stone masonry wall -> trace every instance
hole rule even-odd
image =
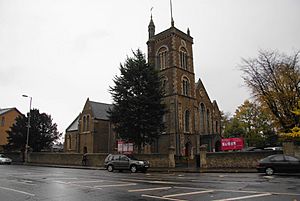
[[[29,154],[29,163],[43,164],[62,165],[69,165],[80,166],[81,164],[83,154],[73,153],[48,153],[34,152]],[[140,155],[135,155],[135,157],[141,160],[146,160],[150,161],[150,166],[153,167],[169,167],[172,162],[170,159],[168,154],[138,154]],[[105,166],[104,165],[104,161],[107,155],[108,154],[102,153],[104,154],[96,153],[89,153],[87,154],[88,162],[88,166],[101,167]]]
[[[206,153],[206,168],[256,168],[257,162],[261,159],[273,154],[282,154],[282,151],[257,151],[253,152],[224,152]]]

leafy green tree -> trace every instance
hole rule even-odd
[[[247,100],[240,106],[239,106],[234,115],[228,123],[225,129],[226,137],[243,137],[245,141],[248,146],[255,146],[260,147],[269,146],[273,146],[277,145],[277,136],[273,128],[272,123],[268,114],[262,107],[254,102],[249,102],[251,101]]]
[[[295,115],[292,111],[294,107],[300,99],[300,79],[299,52],[298,52],[293,55],[289,56],[273,51],[260,51],[257,58],[248,59],[244,59],[242,64],[241,69],[244,74],[243,78],[246,84],[250,89],[256,100],[272,114],[272,119],[276,124],[277,129],[283,132],[289,132],[291,128],[295,127],[299,120],[299,116]]]
[[[52,119],[51,116],[44,113],[40,113],[38,109],[34,109],[30,111],[30,122],[29,143],[28,141],[29,146],[34,152],[38,152],[44,149],[50,148],[50,146],[60,138],[62,134],[57,131],[57,125],[52,123]],[[16,122],[13,125],[8,132],[8,143],[5,147],[6,150],[19,150],[24,151],[25,149],[27,137],[27,133],[28,113],[27,117],[23,115],[16,118]]]
[[[246,132],[244,127],[242,123],[235,117],[231,117],[225,124],[224,127],[224,136],[225,138],[240,137],[244,137]]]
[[[298,123],[295,127],[290,130],[290,132],[284,133],[281,135],[281,137],[283,140],[293,141],[298,144],[300,144],[300,122],[298,122]],[[299,101],[296,108],[292,111],[295,115],[300,116],[300,101]]]
[[[163,124],[164,106],[162,103],[163,93],[160,83],[160,79],[158,73],[153,66],[149,65],[146,61],[144,54],[139,49],[135,52],[133,52],[134,57],[126,59],[125,63],[120,65],[120,76],[116,76],[114,80],[115,86],[109,88],[113,98],[113,106],[109,113],[111,122],[114,124],[114,128],[117,134],[124,140],[133,141],[138,148],[138,152],[141,152],[141,147],[146,144],[152,142],[157,138],[164,128]]]
[[[275,130],[273,128],[273,123],[270,119],[269,113],[266,112],[263,107],[262,107],[258,104],[254,102],[249,102],[251,101],[247,100],[236,110],[235,116],[243,125],[246,131],[245,135],[245,139],[248,145],[251,146],[260,146],[258,147],[274,145],[276,138]]]

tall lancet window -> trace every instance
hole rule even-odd
[[[90,116],[88,114],[86,121],[86,131],[89,131],[90,130],[89,126],[90,128]]]
[[[82,126],[83,126],[82,130],[83,132],[86,131],[86,116],[83,116],[83,122]]]
[[[206,114],[207,118],[207,129],[209,135],[211,132],[211,127],[210,123],[211,117],[210,111],[211,110],[207,109],[207,116]]]
[[[185,48],[181,47],[183,48],[180,48],[180,67],[186,70],[187,70],[187,65],[188,67],[187,63],[187,59],[188,61],[187,56],[187,50],[186,52]]]
[[[184,131],[186,132],[190,132],[190,114],[189,110],[186,110],[184,116]]]
[[[205,132],[205,106],[202,102],[200,105],[200,130],[201,134],[204,134]]]
[[[189,81],[185,76],[182,81],[182,94],[186,96],[190,95],[189,94],[189,86],[190,88],[189,83]]]
[[[159,49],[157,56],[157,65],[160,70],[162,70],[166,68],[167,66],[167,48],[165,47],[163,47]]]

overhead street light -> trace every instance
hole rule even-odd
[[[32,101],[32,97],[31,97],[27,95],[21,95],[24,97],[30,98],[29,110],[28,117],[27,132],[26,140],[25,153],[25,163],[29,162],[28,161],[28,155],[29,143],[29,139],[30,125],[31,109]]]

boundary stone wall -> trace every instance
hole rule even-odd
[[[70,165],[81,166],[82,164],[82,160],[83,154],[75,153],[61,153],[41,152],[33,152],[29,154],[28,162],[30,163],[43,164],[64,165]],[[107,154],[103,153],[89,153],[91,154],[87,154],[88,161],[87,165],[90,166],[100,167],[104,165],[104,161]]]
[[[259,160],[273,154],[282,154],[282,151],[255,151],[251,152],[224,152],[206,153],[206,163],[205,165],[201,164],[201,167],[210,168],[256,168],[256,166]]]
[[[33,152],[29,154],[28,162],[31,163],[41,164],[64,165],[68,165],[81,166],[82,158],[83,154],[73,153],[61,153],[41,152]],[[146,160],[150,161],[150,167],[172,167],[173,161],[170,161],[170,158],[168,154],[135,154],[135,157],[141,160]],[[106,157],[109,154],[105,153],[88,153],[87,156],[88,159],[87,166],[102,167],[104,166],[104,161]]]
[[[284,142],[283,144],[283,148],[284,154],[294,156],[299,158],[300,160],[300,146],[295,145],[293,142]]]

